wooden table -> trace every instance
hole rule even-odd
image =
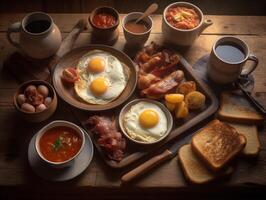
[[[35,175],[28,165],[27,156],[27,152],[28,144],[32,136],[43,126],[48,123],[48,121],[37,124],[26,123],[17,117],[12,102],[12,98],[19,84],[4,68],[1,73],[0,84],[0,186],[18,186],[33,187],[40,191],[42,187],[53,188],[78,188],[88,187],[91,188],[107,188],[120,189],[120,178],[122,174],[130,169],[116,170],[110,168],[104,164],[96,151],[91,165],[87,168],[83,174],[71,181],[60,183],[52,183],[44,181]],[[198,59],[210,52],[212,45],[219,36],[226,35],[235,35],[246,41],[252,51],[259,59],[259,67],[254,71],[254,76],[256,81],[254,91],[259,95],[266,98],[266,16],[220,16],[210,15],[205,18],[213,20],[214,24],[205,30],[192,47],[182,53],[189,63],[193,65]],[[163,164],[146,175],[133,183],[130,187],[137,188],[188,188],[185,181],[182,177],[176,158]],[[246,167],[239,170],[237,168],[231,179],[226,182],[227,185],[241,185],[249,183],[255,183],[259,185],[266,186],[266,143],[265,128],[260,131],[260,136],[262,147],[260,154],[256,161],[245,165]],[[24,14],[0,14],[0,62],[2,63],[16,49],[9,44],[6,38],[6,31],[9,24],[21,20]],[[64,35],[68,33],[76,22],[83,17],[87,18],[89,14],[51,14],[54,20]],[[55,115],[49,121],[57,119],[64,119],[78,123],[72,114],[70,106],[59,100],[59,105]],[[155,41],[159,43],[163,43],[163,36],[161,32],[161,15],[153,15],[154,26],[148,42]],[[89,30],[81,34],[75,46],[89,45],[90,41],[91,28]],[[120,26],[120,37],[118,42],[113,47],[129,52],[128,49],[124,48],[125,42],[121,28]]]

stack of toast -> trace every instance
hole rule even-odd
[[[258,154],[260,149],[260,145],[257,128],[257,125],[264,120],[263,116],[258,113],[249,103],[244,96],[237,92],[224,92],[221,96],[221,105],[217,117],[220,119],[215,119],[192,137],[191,143],[183,146],[179,149],[178,156],[181,167],[186,178],[190,183],[201,184],[206,183],[231,174],[233,172],[233,168],[230,164],[236,157],[240,155],[248,157],[256,157]]]

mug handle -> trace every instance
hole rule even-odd
[[[242,70],[241,75],[242,76],[246,76],[253,72],[256,68],[259,62],[258,58],[254,55],[252,54],[250,54],[248,58],[246,59],[251,61],[253,62],[251,66],[248,68]]]
[[[21,22],[16,22],[14,23],[8,27],[7,34],[7,38],[10,43],[14,46],[18,48],[20,47],[19,43],[15,41],[11,38],[11,34],[13,33],[17,33],[20,32],[21,28]]]
[[[200,28],[199,34],[197,35],[199,35],[209,26],[213,24],[213,21],[210,19],[205,19],[202,24]]]

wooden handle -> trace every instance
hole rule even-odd
[[[137,19],[135,23],[137,23],[146,17],[150,15],[156,11],[158,7],[158,4],[154,3],[150,5],[142,15],[141,17]]]
[[[145,162],[136,168],[132,170],[124,175],[123,175],[121,179],[122,183],[126,183],[141,175],[142,175],[150,170],[159,164],[168,159],[172,158],[173,153],[168,150],[165,150],[164,152],[156,156]]]

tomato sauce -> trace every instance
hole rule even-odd
[[[180,29],[192,29],[198,26],[200,22],[200,18],[197,12],[192,8],[176,6],[169,8],[166,13],[166,20],[174,27]]]
[[[80,149],[82,144],[82,140],[78,133],[73,129],[68,127],[54,127],[45,132],[40,139],[39,143],[40,149],[41,152],[44,158],[50,161],[55,162],[62,162],[67,160],[71,158],[77,154]]]
[[[111,27],[116,24],[116,19],[113,15],[106,13],[101,13],[94,15],[93,20],[93,24],[98,27],[101,28],[107,28]]]

